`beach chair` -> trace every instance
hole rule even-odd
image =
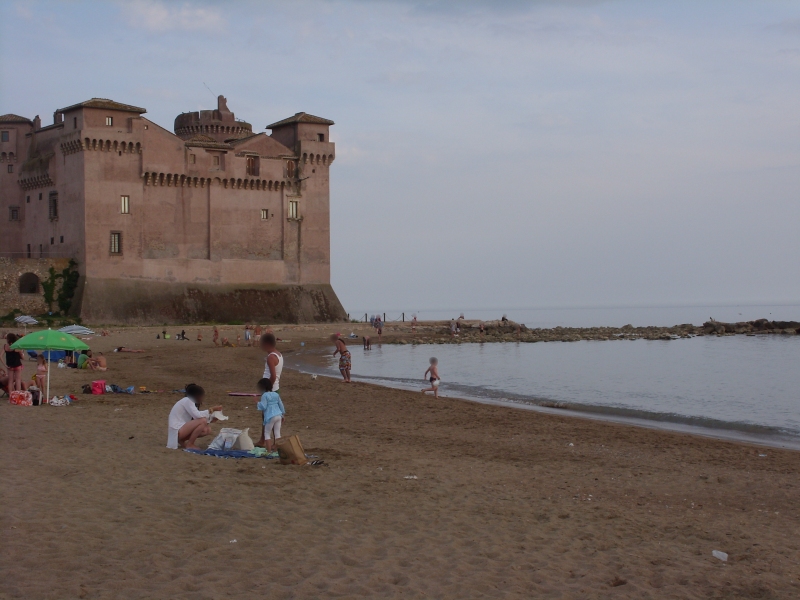
[[[30,360],[36,361],[38,357],[38,353],[37,352],[32,350],[28,350],[27,353],[29,357],[29,361]]]

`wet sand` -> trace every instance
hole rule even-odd
[[[488,598],[797,598],[800,594],[800,453],[626,426],[429,396],[285,371],[282,394],[288,413],[284,434],[299,434],[307,452],[327,461],[324,467],[292,467],[261,459],[225,460],[166,449],[166,415],[180,395],[168,392],[193,381],[206,386],[210,404],[223,403],[229,426],[260,428],[254,398],[228,398],[227,390],[250,391],[264,370],[261,352],[254,348],[213,348],[208,327],[202,343],[195,342],[196,328],[186,329],[192,341],[155,340],[155,329],[125,330],[91,342],[94,349],[106,351],[111,369],[102,378],[122,386],[134,385],[167,392],[145,395],[79,396],[73,407],[21,408],[0,401],[0,447],[2,451],[0,598]],[[332,331],[350,332],[350,325],[276,330],[287,353],[297,349],[300,341],[318,345]],[[93,373],[53,369],[53,392],[77,392]],[[143,355],[107,353],[120,344],[147,349]],[[727,564],[711,556],[714,549],[729,553]]]

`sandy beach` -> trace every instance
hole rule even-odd
[[[256,348],[214,348],[208,326],[200,343],[194,327],[186,329],[191,341],[155,340],[158,328],[116,330],[89,343],[107,355],[110,369],[104,374],[53,368],[52,391],[76,393],[78,401],[69,407],[21,408],[0,401],[2,462],[0,598],[64,599],[234,598],[800,598],[800,453],[621,425],[537,413],[355,383],[285,371],[281,391],[288,412],[283,434],[299,434],[307,452],[325,461],[325,467],[293,467],[262,459],[226,460],[165,449],[169,407],[182,396],[171,391],[193,381],[206,387],[209,405],[222,403],[230,426],[260,430],[254,397],[228,398],[227,391],[251,392],[263,369],[263,354]],[[284,353],[323,343],[332,331],[350,332],[352,325],[276,327]],[[82,384],[100,378],[122,386],[144,386],[162,393],[95,396],[79,394]],[[122,345],[147,350],[141,354],[113,354],[112,347]],[[712,557],[713,549],[728,553],[727,563]],[[35,365],[26,361],[26,380]],[[222,333],[235,340],[234,327]]]

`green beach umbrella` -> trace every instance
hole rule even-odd
[[[58,350],[73,351],[88,350],[89,346],[77,338],[67,333],[49,329],[28,334],[23,337],[10,346],[12,349],[45,351],[50,350]],[[50,369],[48,365],[47,388],[47,393],[46,397],[49,402],[50,380]],[[40,402],[40,406],[44,403]]]

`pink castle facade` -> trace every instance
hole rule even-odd
[[[19,258],[66,257],[76,259],[81,278],[74,311],[90,322],[179,322],[228,320],[321,321],[344,319],[345,314],[330,284],[330,168],[336,153],[328,133],[333,122],[303,112],[268,126],[272,133],[253,133],[251,125],[235,118],[221,95],[216,110],[180,114],[175,120],[174,134],[144,117],[145,109],[103,99],[94,99],[55,111],[51,126],[12,114],[0,116],[0,256]]]

